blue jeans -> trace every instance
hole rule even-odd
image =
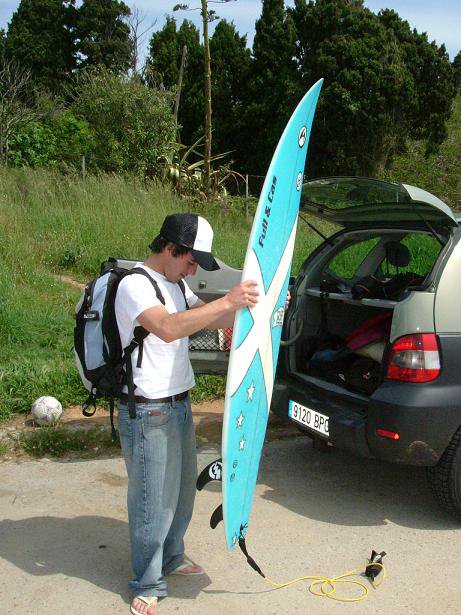
[[[197,472],[196,441],[189,397],[183,400],[166,403],[136,403],[136,419],[130,419],[127,404],[119,401],[118,420],[121,443],[128,475],[128,492],[127,497],[132,563],[134,578],[128,585],[134,596],[167,596],[167,586],[164,577],[184,562],[184,535],[191,519],[195,496]]]

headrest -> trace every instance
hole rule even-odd
[[[389,263],[395,267],[405,267],[409,264],[411,257],[408,247],[396,241],[386,243],[386,257]]]

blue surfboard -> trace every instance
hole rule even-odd
[[[270,164],[261,193],[251,232],[241,280],[253,279],[258,282],[259,299],[256,307],[240,309],[236,315],[230,353],[223,421],[222,456],[223,518],[227,546],[230,550],[247,532],[269,412],[279,348],[297,224],[299,205],[308,145],[314,115],[323,79],[313,86],[297,106],[281,137]]]

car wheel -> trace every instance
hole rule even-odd
[[[455,434],[447,448],[436,466],[427,468],[427,475],[432,492],[435,498],[441,507],[459,520],[461,520],[461,427]]]

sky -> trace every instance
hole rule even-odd
[[[365,6],[377,13],[384,8],[389,8],[393,9],[414,28],[419,32],[426,32],[430,41],[435,40],[438,45],[444,43],[452,61],[461,48],[461,4],[459,0],[365,0]],[[213,8],[219,16],[229,21],[233,21],[240,35],[246,34],[249,46],[252,42],[254,34],[254,25],[261,12],[262,0],[239,0],[221,4],[214,4],[210,3],[209,8]],[[155,24],[153,30],[161,29],[165,22],[165,14],[173,15],[172,8],[179,0],[124,0],[131,8],[136,7],[145,17],[144,25]],[[20,0],[0,0],[0,28],[6,29],[13,13],[20,4]],[[180,23],[184,17],[200,25],[200,19],[199,10],[189,12],[178,12],[174,14]],[[200,7],[200,0],[181,0],[182,3],[187,3],[191,7]],[[294,4],[294,0],[286,0],[285,4],[289,6]],[[210,34],[215,27],[210,23]]]

